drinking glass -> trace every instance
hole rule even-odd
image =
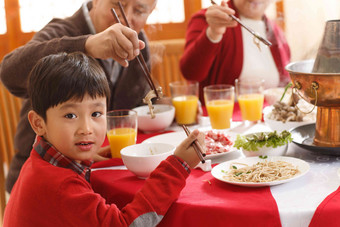
[[[241,112],[243,122],[244,121],[256,122],[262,120],[262,113],[264,98],[263,89],[264,91],[264,80],[260,79],[250,79],[248,78],[244,80],[236,79],[235,81],[236,93],[239,105]]]
[[[186,125],[195,124],[196,120],[198,104],[198,82],[194,81],[177,81],[169,83],[171,93],[173,106],[175,107],[175,116],[177,124],[181,125],[186,124]]]
[[[107,135],[109,142],[111,150],[112,158],[121,158],[120,150],[125,147],[136,143],[137,131],[137,112],[133,110],[125,109],[121,110],[114,110],[107,113]]]
[[[223,84],[218,85],[210,85],[203,88],[204,94],[205,103],[209,117],[212,129],[225,129],[230,128],[230,125],[232,117],[234,104],[234,86]]]

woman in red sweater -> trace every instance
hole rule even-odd
[[[231,0],[227,3],[222,1],[221,5],[213,5],[206,9],[201,10],[192,17],[187,27],[185,51],[180,61],[180,68],[185,78],[189,80],[195,80],[200,82],[200,99],[204,104],[203,93],[203,87],[212,84],[233,84],[236,78],[244,79],[257,77],[265,80],[265,88],[274,87],[286,85],[289,81],[289,76],[284,67],[290,62],[290,50],[283,33],[278,26],[267,18],[264,13],[266,9],[272,0]],[[266,38],[273,44],[269,48],[260,42],[260,49],[254,43],[253,36],[231,18],[231,13],[242,20],[241,21]]]

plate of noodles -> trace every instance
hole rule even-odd
[[[219,180],[225,182],[236,185],[248,187],[260,187],[277,185],[294,180],[306,174],[310,168],[309,164],[303,160],[291,157],[281,156],[260,156],[258,157],[250,157],[224,162],[214,167],[211,172],[214,177]]]

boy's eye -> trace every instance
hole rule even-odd
[[[66,113],[65,117],[71,119],[76,118],[76,115],[71,113],[67,114]]]
[[[100,112],[94,112],[93,114],[92,112],[92,117],[96,117],[96,118],[101,116],[103,114]]]

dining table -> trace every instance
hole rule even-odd
[[[289,143],[286,156],[303,160],[309,164],[310,168],[306,174],[294,180],[277,185],[260,187],[250,187],[230,184],[219,180],[213,177],[210,171],[204,171],[199,168],[193,169],[179,197],[170,208],[158,226],[282,226],[286,227],[323,226],[340,226],[340,157],[324,154],[315,150],[306,149],[294,143]],[[115,203],[120,209],[132,201],[135,194],[143,185],[146,180],[137,177],[126,168],[122,160],[117,158],[99,162],[92,164],[91,183],[94,191],[104,197],[108,204]],[[272,131],[263,121],[252,123],[242,121],[239,107],[236,102],[234,109],[231,127],[228,131],[237,134],[245,134],[264,131]],[[183,129],[174,122],[169,128],[161,132],[145,134],[139,131],[137,137],[137,143],[142,143],[155,136],[164,135],[171,141],[171,135]],[[232,160],[240,160],[245,158],[242,152],[238,150],[211,159],[212,167],[224,162]],[[205,110],[198,124],[189,126],[189,129],[210,130],[211,126]]]

